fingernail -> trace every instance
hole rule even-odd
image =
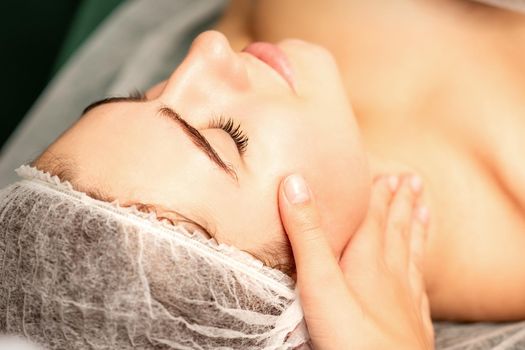
[[[285,179],[284,186],[284,191],[287,198],[292,204],[299,204],[307,202],[310,198],[310,194],[306,183],[303,177],[299,175],[294,174],[289,176]]]
[[[422,181],[420,177],[416,175],[413,175],[410,180],[410,185],[412,189],[413,192],[417,194],[421,192],[422,186]]]
[[[399,183],[399,179],[397,176],[393,175],[392,175],[390,176],[389,176],[387,181],[388,181],[389,188],[390,188],[392,192],[395,192],[397,190]]]
[[[429,212],[427,207],[425,206],[420,206],[417,210],[416,214],[417,218],[421,223],[425,225],[428,224],[429,218]]]

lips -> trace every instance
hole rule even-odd
[[[294,81],[290,62],[283,51],[277,46],[273,44],[265,42],[254,42],[246,47],[243,51],[255,57],[266,64],[274,70],[289,84],[292,89],[294,89]]]

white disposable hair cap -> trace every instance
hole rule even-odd
[[[16,171],[24,179],[0,191],[0,333],[21,336],[47,349],[287,349],[309,348],[308,335],[292,278],[279,271],[265,266],[250,255],[230,246],[216,243],[197,232],[188,232],[183,226],[174,226],[157,220],[153,214],[145,214],[132,207],[124,208],[115,203],[102,202],[77,191],[67,182],[28,166],[23,166]]]

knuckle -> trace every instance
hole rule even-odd
[[[317,217],[308,213],[304,213],[299,216],[296,222],[296,231],[300,232],[303,235],[312,239],[321,235],[321,229],[319,221]]]
[[[323,235],[321,233],[319,226],[313,225],[306,225],[302,227],[301,227],[300,231],[304,241],[311,243],[315,243],[320,242],[324,239]]]

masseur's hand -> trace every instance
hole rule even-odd
[[[421,271],[425,236],[428,223],[428,214],[425,208],[418,205],[417,200],[421,192],[421,181],[416,177],[409,176],[395,177],[380,177],[374,181],[367,217],[347,245],[341,257],[336,257],[329,245],[324,233],[320,228],[320,220],[314,200],[303,179],[297,175],[291,175],[284,180],[280,187],[279,202],[281,217],[291,243],[297,270],[297,285],[309,332],[315,349],[433,349],[433,330]]]

